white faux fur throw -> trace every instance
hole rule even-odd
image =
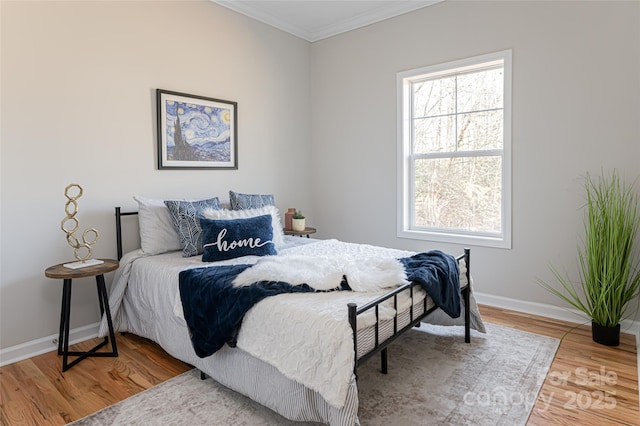
[[[399,286],[407,283],[405,270],[401,263],[393,258],[378,257],[357,261],[343,257],[319,257],[300,255],[288,255],[286,256],[270,256],[262,258],[254,265],[237,276],[233,283],[237,287],[250,285],[259,281],[279,281],[288,283],[292,285],[299,285],[304,283],[317,290],[329,290],[338,287],[345,276],[352,291],[363,292],[372,291]]]

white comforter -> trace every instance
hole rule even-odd
[[[178,289],[178,272],[188,268],[264,261],[254,268],[277,274],[283,273],[276,263],[292,260],[303,262],[311,256],[323,259],[322,264],[337,264],[336,268],[311,268],[307,272],[296,268],[290,281],[315,281],[320,287],[322,280],[330,280],[329,288],[335,287],[336,273],[349,273],[349,283],[362,282],[364,292],[333,292],[318,294],[301,293],[281,295],[267,298],[256,305],[245,315],[237,342],[238,348],[274,366],[285,376],[319,392],[330,405],[339,408],[344,404],[348,388],[353,379],[354,356],[352,334],[348,321],[346,305],[351,302],[361,305],[386,292],[380,288],[403,284],[402,272],[393,267],[396,258],[411,256],[411,252],[366,245],[346,243],[335,240],[326,240],[282,250],[276,259],[248,257],[203,265],[199,258],[183,258],[178,254],[165,256],[162,266],[146,272],[137,271],[133,276],[155,281],[146,291],[169,287],[173,299],[169,306],[173,306],[172,312],[154,313],[155,317],[170,315],[184,324],[185,333],[189,333],[183,319]],[[109,301],[116,329],[128,332],[126,309],[121,309],[135,260],[144,256],[140,250],[127,254],[121,261],[121,266],[116,273]],[[369,326],[375,319],[358,316],[358,329]],[[484,330],[474,301],[471,308],[475,308],[475,328]],[[395,312],[390,306],[380,311],[381,318],[391,318]],[[376,278],[366,275],[371,268],[358,268],[364,264],[378,268]],[[239,276],[237,285],[251,282],[253,278],[250,271],[245,277]],[[108,329],[103,319],[99,335],[105,335]],[[399,310],[410,301],[401,299]],[[140,299],[141,310],[149,304]],[[128,294],[127,298],[136,298],[135,294]]]

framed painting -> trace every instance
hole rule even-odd
[[[235,102],[200,96],[157,89],[157,111],[158,169],[237,169],[238,165],[237,141],[237,103]]]

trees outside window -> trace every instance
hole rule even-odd
[[[510,248],[510,184],[511,50],[496,53],[404,72],[398,74],[399,120],[399,185],[398,237],[410,238]]]

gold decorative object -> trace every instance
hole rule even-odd
[[[79,184],[71,183],[65,189],[65,195],[68,200],[65,205],[65,211],[66,215],[61,222],[61,228],[67,235],[67,242],[74,250],[74,254],[78,262],[63,265],[74,269],[80,267],[94,265],[102,263],[102,261],[90,259],[92,254],[91,245],[95,244],[99,238],[99,232],[94,228],[90,228],[85,230],[82,235],[82,244],[78,239],[75,234],[79,227],[79,221],[76,217],[78,210],[78,204],[77,200],[83,195],[83,189]],[[90,241],[87,236],[94,236]],[[80,252],[86,250],[83,256]]]

